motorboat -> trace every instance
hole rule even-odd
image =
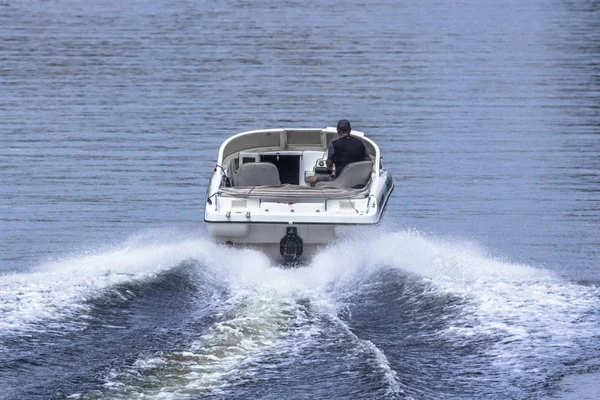
[[[272,256],[287,263],[294,263],[306,257],[316,248],[333,242],[353,230],[376,224],[380,221],[394,187],[392,176],[383,166],[379,147],[361,131],[352,130],[351,134],[363,142],[371,160],[355,162],[346,166],[336,178],[311,185],[311,179],[314,175],[328,173],[326,162],[329,144],[338,137],[336,127],[321,129],[267,129],[250,131],[237,134],[227,139],[220,147],[217,162],[207,188],[204,219],[209,233],[216,242],[234,246],[254,246],[263,248]]]

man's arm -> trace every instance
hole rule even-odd
[[[328,148],[328,157],[326,161],[326,165],[329,171],[333,171],[333,161],[334,151],[334,147],[332,143],[331,142]]]

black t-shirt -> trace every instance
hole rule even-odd
[[[350,163],[365,160],[368,156],[367,151],[362,141],[352,136],[348,135],[339,138],[332,142],[329,147],[328,159],[334,163],[336,170],[336,176],[339,176],[343,169]]]

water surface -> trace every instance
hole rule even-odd
[[[4,398],[251,398],[353,398],[475,399],[594,398],[600,368],[599,281],[600,251],[600,6],[597,1],[431,1],[401,4],[390,2],[219,2],[80,2],[65,0],[0,1],[0,294],[0,380]],[[331,127],[343,117],[378,142],[397,185],[381,227],[324,249],[302,270],[281,270],[258,251],[226,249],[209,241],[203,223],[203,195],[221,142],[236,132],[264,127]]]

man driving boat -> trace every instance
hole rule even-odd
[[[337,126],[338,139],[331,142],[328,149],[328,156],[326,164],[329,171],[333,173],[333,167],[335,164],[335,175],[331,174],[318,174],[311,177],[310,183],[313,187],[317,182],[328,181],[338,177],[346,166],[351,163],[359,161],[370,160],[369,155],[362,141],[350,135],[351,131],[351,123],[347,120],[343,119],[338,121]]]

